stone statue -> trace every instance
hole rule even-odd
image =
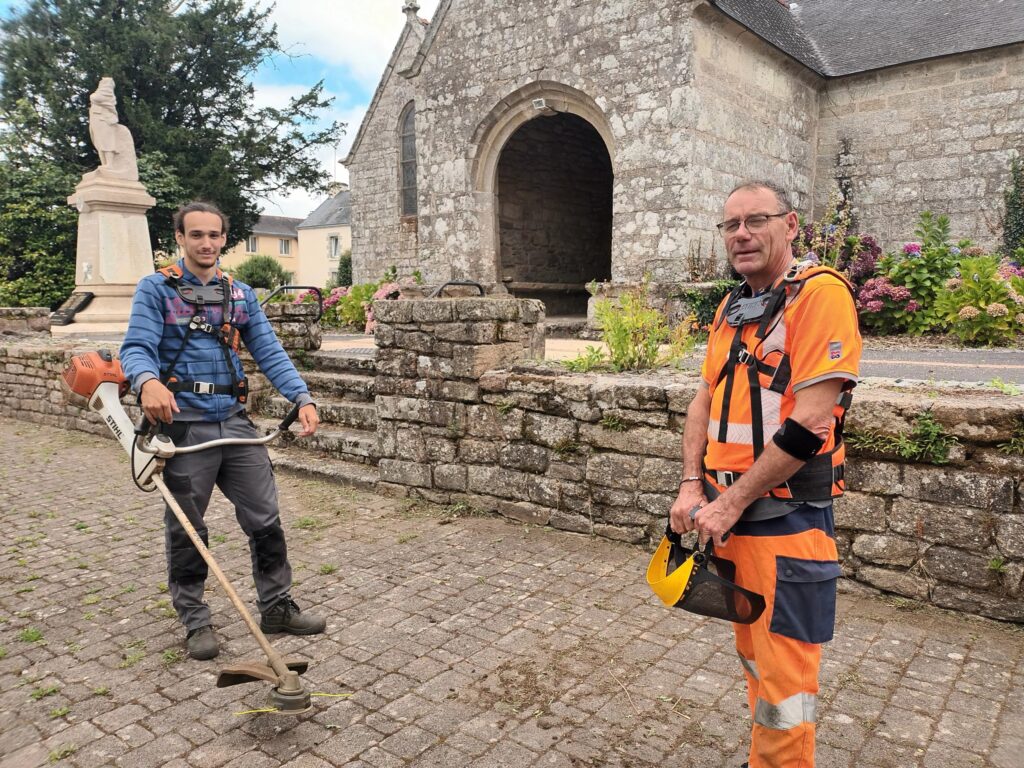
[[[108,77],[102,78],[96,91],[90,95],[89,126],[90,137],[99,154],[101,163],[100,167],[84,177],[104,177],[138,181],[137,161],[133,139],[129,130],[118,122],[113,78]]]

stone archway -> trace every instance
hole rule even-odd
[[[583,285],[591,280],[606,281],[611,274],[614,155],[609,126],[600,108],[584,93],[558,83],[538,82],[523,87],[500,102],[479,127],[474,138],[475,157],[473,167],[474,192],[481,220],[481,266],[516,296],[544,299],[549,315],[585,314],[588,295]]]

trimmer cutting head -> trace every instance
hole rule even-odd
[[[309,661],[303,659],[287,658],[282,660],[288,671],[284,676],[279,676],[270,664],[258,662],[242,662],[222,668],[218,675],[216,686],[222,688],[252,682],[265,681],[275,685],[268,698],[268,706],[274,709],[274,714],[298,714],[308,711],[311,707],[311,696],[299,680],[299,675],[307,670]]]
[[[268,706],[275,708],[273,714],[290,715],[297,715],[309,711],[311,707],[311,694],[303,688],[297,693],[287,693],[278,688],[273,688],[268,698]]]

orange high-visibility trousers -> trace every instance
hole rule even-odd
[[[733,534],[715,554],[736,563],[738,585],[763,595],[767,606],[758,621],[749,625],[734,624],[736,646],[747,682],[748,701],[753,718],[749,768],[813,768],[819,667],[822,643],[832,639],[835,619],[836,587],[839,570],[831,504],[823,509],[804,504],[785,516],[764,521],[738,523]]]

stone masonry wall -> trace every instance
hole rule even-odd
[[[378,403],[381,487],[446,504],[464,504],[535,525],[544,525],[636,543],[648,543],[660,536],[680,479],[680,434],[699,379],[678,372],[643,375],[573,375],[554,365],[528,362],[526,338],[535,332],[536,307],[529,301],[481,300],[419,300],[378,303]],[[1019,398],[951,396],[929,399],[860,387],[849,420],[850,428],[902,432],[926,409],[960,442],[947,466],[911,465],[890,457],[854,457],[849,464],[849,493],[836,503],[837,535],[846,576],[862,584],[942,606],[1024,623],[1024,458],[1005,455],[995,448],[1024,424],[1024,405]]]
[[[6,335],[15,334],[48,334],[50,327],[50,310],[45,307],[0,307],[0,334]]]
[[[726,196],[740,182],[752,179],[771,179],[790,191],[796,209],[810,213],[815,169],[819,91],[825,80],[754,36],[747,29],[703,5],[694,15],[693,28],[695,109],[694,152],[690,171],[692,186],[686,198],[692,220],[685,239],[658,256],[681,262],[681,246],[702,237],[705,242],[718,235],[714,225],[720,221]],[[724,258],[720,241],[716,253]],[[690,279],[689,275],[676,275],[674,279]]]
[[[417,223],[415,218],[406,219],[401,216],[399,182],[400,138],[398,121],[405,107],[417,98],[414,84],[398,73],[410,65],[424,33],[418,22],[407,26],[408,34],[402,38],[395,67],[384,74],[386,82],[377,95],[378,102],[372,105],[368,123],[362,127],[359,152],[347,166],[350,173],[352,220],[353,281],[357,283],[379,280],[389,266],[396,266],[400,275],[408,275],[420,266],[417,257]],[[429,156],[423,149],[423,136],[417,115],[418,163],[417,172],[421,176],[429,171],[424,162]],[[424,269],[424,276],[433,281],[436,276]]]
[[[839,177],[849,181],[859,231],[877,236],[889,248],[911,240],[919,212],[926,210],[950,215],[953,237],[969,236],[987,246],[997,245],[1001,234],[1002,193],[1008,181],[1010,156],[1024,145],[1024,44],[902,66],[829,81],[821,99],[815,199],[819,209],[825,204]]]

